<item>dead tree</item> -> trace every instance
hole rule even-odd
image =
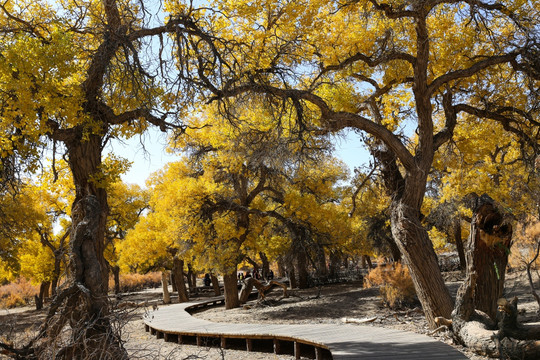
[[[251,277],[244,280],[244,284],[240,292],[239,298],[241,303],[246,303],[254,287],[258,290],[259,294],[259,301],[264,300],[266,296],[273,288],[277,287],[281,287],[283,290],[283,297],[287,297],[287,285],[283,283],[273,280],[265,284],[262,283],[256,279]]]
[[[492,199],[486,195],[472,197],[473,218],[471,224],[471,233],[468,241],[466,256],[467,267],[465,280],[458,292],[456,303],[451,320],[440,318],[436,319],[437,323],[450,327],[456,340],[479,354],[495,357],[514,359],[540,359],[540,327],[520,325],[517,320],[517,297],[511,301],[501,298],[504,282],[504,275],[511,243],[512,227],[509,221],[511,216],[500,210]]]

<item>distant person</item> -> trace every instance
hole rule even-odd
[[[204,285],[206,286],[210,286],[211,284],[211,279],[209,274],[207,273],[206,272],[203,282],[204,280]]]

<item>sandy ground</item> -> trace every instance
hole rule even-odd
[[[221,307],[214,307],[192,315],[215,322],[304,324],[329,323],[339,325],[344,323],[345,318],[371,320],[361,325],[379,326],[416,332],[429,335],[430,331],[418,304],[412,304],[408,307],[396,310],[389,309],[381,302],[376,288],[363,289],[360,282],[350,282],[303,290],[290,291],[291,296],[283,299],[281,289],[273,290],[265,302],[250,301],[243,307],[226,311]],[[126,341],[125,346],[132,359],[148,359],[193,360],[197,359],[214,360],[292,360],[293,356],[258,353],[249,353],[242,351],[210,349],[164,342],[145,332],[142,317],[145,312],[151,310],[151,304],[159,304],[160,294],[159,289],[152,289],[142,292],[124,295],[121,302],[138,303],[147,303],[147,307],[127,307],[119,313],[119,326],[122,330],[122,338]],[[20,344],[28,339],[45,316],[45,312],[33,310],[29,307],[12,310],[0,310],[0,338],[16,339]],[[507,274],[505,297],[519,296],[520,320],[528,322],[539,320],[537,313],[538,306],[530,294],[524,273]],[[485,359],[453,344],[450,334],[445,331],[430,335],[439,340],[456,347],[470,358],[476,360]],[[460,281],[448,281],[448,287],[454,295],[460,285]]]

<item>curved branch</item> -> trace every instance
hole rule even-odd
[[[359,129],[367,132],[381,140],[392,150],[407,169],[411,169],[415,167],[415,163],[414,158],[398,137],[385,127],[357,114],[346,112],[339,112],[333,111],[323,98],[308,91],[292,89],[283,89],[265,84],[246,83],[230,90],[226,92],[221,92],[209,101],[217,100],[226,97],[233,97],[248,92],[273,95],[280,98],[294,100],[304,100],[318,107],[321,113],[321,120],[323,124],[323,131],[332,132],[336,132],[348,128]]]
[[[489,57],[483,60],[478,62],[467,68],[454,71],[445,74],[435,79],[428,87],[428,93],[432,94],[444,84],[457,79],[469,77],[491,66],[505,63],[509,63],[515,59],[519,54],[515,52],[513,52],[508,54],[499,56],[495,56]]]
[[[515,123],[517,121],[515,119],[506,116],[500,113],[477,108],[466,104],[459,104],[454,107],[457,114],[462,111],[472,115],[497,121],[502,125],[505,130],[511,132],[515,134],[523,141],[534,149],[537,149],[539,146],[539,142],[533,139],[523,131],[511,125],[511,123]]]
[[[438,133],[434,135],[433,146],[435,151],[443,144],[451,139],[453,134],[454,129],[457,123],[457,115],[455,110],[452,104],[452,93],[448,90],[443,96],[443,106],[445,114],[446,122],[445,127],[438,132]]]

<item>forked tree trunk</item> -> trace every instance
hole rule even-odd
[[[176,290],[177,288],[179,302],[185,302],[189,301],[189,298],[183,275],[184,261],[176,256],[175,255],[173,259],[172,278],[174,279]]]
[[[226,275],[225,273],[223,277],[224,285],[225,309],[230,309],[237,308],[240,304],[239,299],[237,279],[237,272],[236,267]]]
[[[221,294],[221,289],[220,289],[218,277],[213,273],[210,274],[211,278],[212,285],[214,292],[214,293],[216,296],[220,296]]]

